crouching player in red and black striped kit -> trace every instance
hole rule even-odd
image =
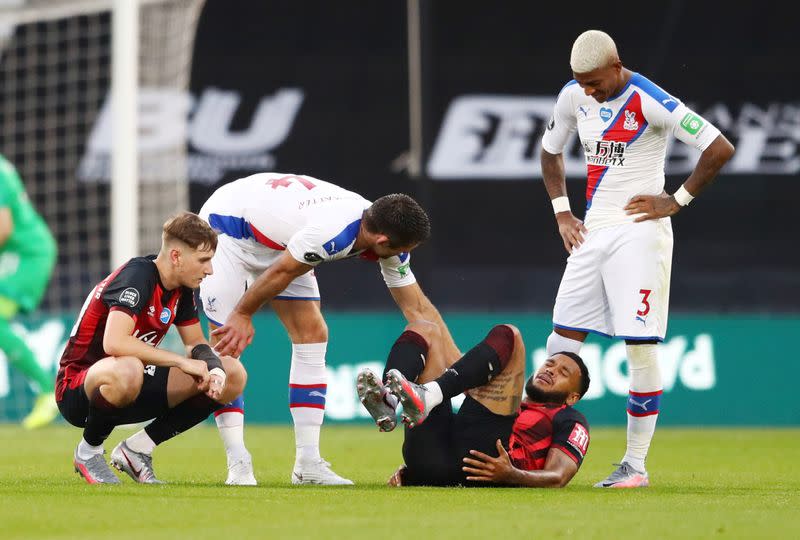
[[[582,359],[574,353],[555,353],[525,382],[525,348],[519,331],[511,325],[496,325],[481,342],[456,361],[447,362],[439,345],[439,328],[429,322],[411,323],[391,348],[382,383],[374,373],[364,369],[358,376],[357,387],[360,399],[383,431],[390,431],[396,423],[395,409],[399,402],[403,405],[403,421],[407,424],[403,449],[405,464],[390,478],[389,485],[511,485],[531,487],[563,487],[573,478],[581,464],[589,446],[589,428],[585,417],[572,407],[589,389],[589,373]],[[450,399],[462,393],[467,395],[457,414],[452,413]],[[525,397],[521,402],[524,383]]]
[[[103,443],[115,426],[155,419],[142,430],[117,445],[111,453],[111,463],[139,483],[161,483],[154,474],[151,456],[155,446],[195,426],[224,404],[242,393],[247,375],[239,361],[231,357],[217,357],[202,333],[193,291],[212,270],[211,260],[217,245],[216,233],[197,215],[186,212],[168,220],[163,227],[162,247],[158,255],[131,259],[96,286],[85,302],[61,360],[56,385],[56,401],[63,417],[73,425],[84,428],[83,436],[74,453],[74,469],[89,483],[120,484],[119,480],[105,461]],[[189,355],[183,356],[157,347],[173,323]]]

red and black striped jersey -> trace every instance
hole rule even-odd
[[[519,414],[514,423],[509,441],[509,456],[516,467],[525,470],[539,470],[543,469],[550,448],[557,448],[562,451],[580,466],[588,448],[589,442],[589,427],[585,417],[577,410],[564,404],[542,404],[524,400]]]
[[[184,287],[168,290],[163,285],[153,256],[133,258],[96,285],[85,301],[60,361],[56,385],[56,398],[60,399],[68,381],[102,358],[109,356],[104,350],[103,341],[107,318],[111,311],[120,310],[133,317],[135,324],[132,335],[151,346],[158,346],[168,331],[171,324],[182,326],[194,324],[199,322],[193,289]]]

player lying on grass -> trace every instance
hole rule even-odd
[[[572,353],[557,353],[551,356],[539,370],[524,383],[525,349],[519,331],[511,325],[496,325],[484,339],[457,361],[447,362],[439,343],[439,326],[430,323],[416,322],[407,326],[392,348],[387,361],[383,384],[376,374],[367,369],[359,373],[357,383],[359,397],[382,431],[389,431],[396,426],[396,405],[403,403],[403,420],[407,425],[403,447],[404,465],[390,478],[389,485],[483,485],[492,484],[534,487],[563,487],[574,477],[586,453],[589,442],[589,428],[584,416],[572,407],[589,388],[588,370],[580,357]],[[450,399],[464,392],[467,396],[457,414],[452,413]],[[520,403],[524,385],[525,399]]]
[[[242,392],[246,381],[246,373],[239,361],[231,357],[218,357],[206,342],[199,321],[193,291],[212,270],[211,260],[217,245],[216,233],[197,215],[186,212],[169,220],[164,224],[162,246],[159,255],[131,259],[96,286],[85,302],[62,357],[56,383],[56,399],[61,413],[68,422],[85,430],[74,454],[74,469],[89,483],[120,484],[119,480],[105,461],[103,443],[115,426],[155,419],[143,429],[117,445],[111,453],[112,464],[139,483],[161,483],[154,474],[151,453],[157,445],[193,427]],[[173,323],[189,353],[186,357],[157,347]]]

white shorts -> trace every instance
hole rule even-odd
[[[584,242],[568,259],[556,299],[553,316],[553,327],[594,333],[609,337],[636,340],[663,340],[667,331],[668,308],[673,240],[670,218],[660,220],[618,225],[588,232]]]
[[[219,235],[217,249],[212,260],[213,274],[202,280],[200,286],[200,296],[204,312],[209,320],[217,326],[222,326],[242,296],[263,271],[276,262],[286,252],[274,250],[265,250],[261,253],[242,249],[235,241],[224,235]],[[285,290],[275,297],[275,299],[320,301],[320,295],[317,281],[313,270],[294,279]]]

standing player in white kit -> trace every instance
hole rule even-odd
[[[320,455],[319,438],[324,415],[326,384],[325,356],[329,332],[320,310],[320,294],[313,268],[321,263],[357,256],[379,262],[382,275],[394,299],[408,321],[431,321],[442,328],[444,346],[458,352],[439,313],[423,293],[410,269],[410,251],[429,237],[430,226],[427,214],[410,196],[400,194],[386,195],[372,203],[359,195],[327,182],[306,176],[275,173],[260,173],[226,184],[214,192],[199,213],[219,234],[218,247],[212,262],[215,273],[203,281],[200,294],[204,310],[211,323],[213,343],[218,352],[238,356],[252,340],[254,332],[251,317],[263,305],[268,302],[287,330],[292,342],[292,353],[289,386],[289,401],[295,429],[296,459],[291,481],[296,484],[344,485],[353,483],[335,473]],[[243,402],[239,399],[217,413],[216,421],[227,450],[229,474],[226,484],[255,485],[252,462],[243,440]]]
[[[663,341],[667,326],[669,286],[673,240],[670,219],[705,188],[734,153],[734,148],[718,129],[645,77],[622,67],[613,39],[602,31],[590,30],[580,35],[573,45],[570,62],[575,79],[566,84],[558,96],[553,116],[543,137],[541,161],[545,186],[551,199],[563,244],[570,254],[554,305],[553,330],[547,341],[548,356],[560,351],[579,352],[588,332],[626,340],[630,385],[628,404],[627,452],[615,470],[595,487],[642,487],[650,485],[645,460],[656,425],[662,386],[657,357],[657,343]],[[569,210],[562,153],[570,136],[576,129],[585,154],[588,169],[585,224]],[[693,172],[672,196],[665,193],[664,167],[667,139],[671,135],[702,152]]]

